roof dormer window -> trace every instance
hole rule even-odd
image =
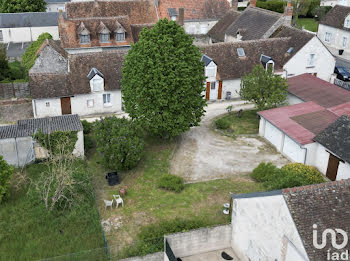
[[[96,68],[92,68],[87,76],[90,81],[91,92],[99,92],[104,91],[104,77],[102,73],[97,69]]]
[[[246,57],[245,56],[245,52],[243,48],[237,48],[237,53],[240,58]]]
[[[102,43],[106,43],[110,42],[110,34],[108,33],[100,33],[100,42]]]
[[[100,22],[100,24],[98,28],[97,27],[98,34],[99,32],[100,42],[103,43],[109,43],[110,41],[110,34],[111,32],[103,22]]]
[[[271,70],[273,73],[274,69],[274,62],[272,58],[263,54],[262,54],[260,58],[260,60],[266,71]]]
[[[78,36],[80,37],[80,43],[82,44],[86,44],[90,43],[90,36],[88,35],[82,35]]]
[[[126,32],[126,31],[122,25],[117,21],[116,22],[116,31],[115,29],[116,39],[114,39],[118,42],[125,42],[126,36],[125,38]]]
[[[85,26],[83,22],[81,22],[79,26],[77,31],[80,39],[80,43],[82,44],[86,44],[90,43],[90,33],[89,31]]]

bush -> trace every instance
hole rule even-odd
[[[264,1],[258,0],[256,4],[257,7],[269,10],[280,13],[284,13],[284,10],[286,3],[284,0],[276,0]]]
[[[289,163],[281,168],[281,170],[285,173],[291,173],[288,175],[294,175],[298,177],[302,177],[305,182],[305,183],[312,184],[321,183],[325,181],[323,176],[315,167],[306,165],[301,163]]]
[[[103,156],[103,164],[110,169],[119,170],[128,170],[134,168],[140,161],[143,153],[144,147],[143,131],[141,127],[133,121],[125,118],[108,117],[100,121],[99,121],[94,124],[94,134],[96,141],[98,150]]]
[[[84,135],[84,152],[87,153],[92,147],[93,149],[94,144],[93,139],[92,137],[88,135]]]
[[[10,185],[10,181],[12,174],[13,176],[14,168],[9,165],[8,164],[3,158],[4,157],[0,156],[0,203],[8,196],[8,192]]]
[[[76,131],[57,131],[53,133],[49,134],[45,134],[39,130],[34,136],[34,137],[40,144],[42,146],[54,155],[55,154],[61,153],[62,148],[61,144],[65,144],[64,151],[65,153],[70,154],[72,153],[75,147],[75,145],[78,139]]]
[[[9,62],[9,76],[8,76],[10,80],[20,80],[24,81],[24,80],[27,76],[25,68],[22,65],[19,61]]]
[[[262,162],[264,163],[260,163],[253,171],[251,175],[253,179],[254,179],[259,182],[264,182],[268,181],[270,177],[274,175],[276,171],[280,170],[279,169],[271,163],[266,163]]]
[[[184,188],[184,181],[182,178],[175,175],[168,174],[164,174],[160,179],[158,183],[158,188],[162,188],[168,190],[177,192],[181,192]]]
[[[223,130],[225,130],[231,127],[229,126],[231,125],[229,121],[227,119],[221,118],[219,120],[218,118],[215,122],[216,128]]]
[[[81,122],[83,126],[83,132],[84,134],[88,134],[91,133],[93,127],[93,123],[91,123],[85,120],[82,120]]]

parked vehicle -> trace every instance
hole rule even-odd
[[[345,81],[350,81],[350,72],[344,67],[340,66],[336,66],[334,72],[337,76],[337,80],[338,79]]]

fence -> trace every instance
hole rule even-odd
[[[345,89],[350,91],[350,82],[346,82],[336,78],[334,81],[334,84]]]
[[[15,83],[0,83],[0,99],[20,98],[25,98],[29,96],[30,95],[29,86],[28,82],[17,82]]]

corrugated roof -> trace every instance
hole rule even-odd
[[[17,133],[17,125],[9,125],[7,126],[0,126],[0,139],[2,139],[15,138]]]
[[[58,26],[58,21],[59,13],[57,12],[28,12],[26,13],[0,13],[0,28],[6,28],[29,27],[35,27],[54,26]]]

